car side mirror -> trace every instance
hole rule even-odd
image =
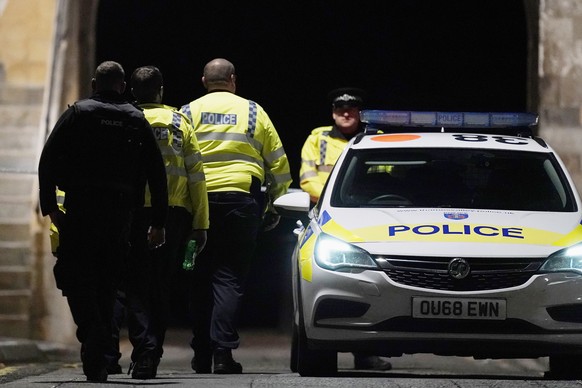
[[[308,215],[310,210],[310,198],[308,193],[301,191],[296,191],[287,193],[276,199],[273,203],[273,205],[278,214],[284,217],[299,219],[303,224],[307,223],[309,219]]]

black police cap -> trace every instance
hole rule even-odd
[[[344,88],[339,88],[332,91],[328,94],[328,97],[331,102],[333,107],[337,108],[345,106],[362,107],[364,103],[365,95],[366,94],[364,90],[358,88],[348,87],[342,87]]]

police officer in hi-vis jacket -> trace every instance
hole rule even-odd
[[[196,260],[192,294],[193,338],[191,344],[194,351],[192,366],[197,373],[242,373],[242,366],[232,358],[232,350],[238,347],[240,342],[236,322],[244,291],[244,284],[254,251],[259,228],[273,228],[279,220],[272,207],[272,201],[286,192],[291,182],[289,163],[278,133],[264,109],[255,102],[236,95],[236,78],[234,65],[226,59],[219,58],[211,61],[204,67],[202,82],[208,93],[180,108],[191,120],[197,137],[202,155],[209,199],[210,217],[210,226],[206,248]],[[262,186],[266,187],[266,193],[261,193]]]
[[[317,202],[333,167],[350,140],[363,130],[360,118],[360,110],[364,104],[365,93],[361,88],[345,87],[331,91],[328,96],[332,106],[333,125],[315,128],[308,137],[303,145],[301,153],[300,186],[305,192],[309,193],[312,204]],[[354,365],[356,369],[388,370],[392,367],[391,363],[377,356],[354,353]]]
[[[157,369],[163,354],[163,346],[171,311],[172,301],[185,286],[180,283],[186,279],[181,273],[185,247],[189,240],[196,240],[197,252],[201,252],[205,245],[209,224],[208,201],[202,159],[199,147],[189,119],[176,108],[163,104],[163,75],[156,66],[143,66],[134,70],[131,77],[131,91],[151,126],[165,162],[167,179],[168,201],[168,215],[166,225],[166,244],[156,249],[150,249],[145,238],[153,213],[150,193],[146,189],[145,206],[137,210],[132,227],[131,239],[132,247],[122,289],[124,293],[129,339],[133,346],[131,372],[134,379],[151,379],[156,377]],[[120,355],[117,349],[110,362],[117,363]]]

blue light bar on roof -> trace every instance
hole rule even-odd
[[[468,112],[430,112],[408,111],[370,110],[365,110],[360,113],[361,121],[370,124],[400,126],[453,127],[481,127],[485,128],[498,127],[524,127],[533,126],[538,123],[538,116],[531,113],[490,113]]]

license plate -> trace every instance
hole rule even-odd
[[[468,319],[491,320],[502,320],[506,319],[506,300],[502,299],[472,298],[450,298],[428,297],[412,297],[412,314],[413,318],[451,319]]]

